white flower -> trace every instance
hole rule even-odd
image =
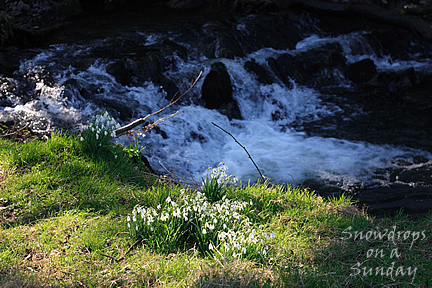
[[[128,221],[127,225],[129,229],[130,227],[130,223]]]
[[[244,246],[242,249],[242,253],[245,254],[246,254],[246,248]]]
[[[137,222],[135,221],[137,220],[135,215],[133,215],[133,220],[132,218],[133,222]]]
[[[100,138],[99,137],[99,134],[96,134],[96,139]]]
[[[202,234],[206,234],[207,232],[205,228],[202,230]]]
[[[270,237],[270,238],[274,238],[275,237],[275,233],[276,232],[272,231]]]
[[[136,230],[137,232],[138,230],[138,226],[135,226]]]
[[[80,141],[84,141],[84,138],[82,137],[80,137]]]
[[[211,242],[209,245],[209,250],[215,249],[214,248]]]
[[[171,202],[171,199],[169,195],[166,200],[167,203]]]
[[[104,133],[105,136],[109,133],[105,130]]]
[[[130,222],[131,220],[130,216],[127,216],[127,221]]]

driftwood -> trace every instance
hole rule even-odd
[[[131,132],[131,130],[140,125],[146,122],[146,121],[149,117],[157,114],[161,112],[169,107],[174,104],[191,90],[197,82],[201,76],[202,74],[202,70],[197,77],[192,83],[191,85],[186,92],[181,95],[176,99],[174,101],[174,99],[177,95],[179,92],[176,93],[173,97],[170,103],[166,106],[157,111],[150,114],[145,117],[136,120],[126,125],[115,130],[114,131],[117,137]],[[178,112],[177,112],[170,115],[164,117],[158,120],[151,124],[144,127],[143,132],[147,132],[162,122],[178,114]]]

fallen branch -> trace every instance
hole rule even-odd
[[[176,93],[170,103],[166,106],[157,111],[150,114],[143,118],[138,119],[124,126],[119,128],[114,131],[117,137],[122,135],[128,132],[134,128],[144,123],[149,117],[159,113],[166,109],[177,102],[180,99],[185,95],[190,92],[190,91],[195,85],[201,76],[202,74],[202,70],[197,77],[192,83],[191,85],[186,92],[181,95],[175,100],[173,102],[173,100],[179,92]],[[177,114],[176,112],[169,117],[168,118],[165,117],[160,119],[154,123],[150,125],[146,126],[149,127],[147,131],[159,124],[160,122],[165,121],[161,119],[167,118],[165,119],[165,120]]]
[[[212,122],[211,122],[212,124],[220,129],[224,132],[231,136],[237,144],[238,144],[244,149],[248,156],[248,157],[252,162],[256,168],[262,179],[265,184],[266,182],[265,177],[263,175],[257,165],[254,161],[251,156],[247,150],[245,146],[244,146],[238,141],[237,140],[233,135],[216,124]]]

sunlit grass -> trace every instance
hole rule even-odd
[[[97,158],[84,146],[80,136],[57,132],[47,140],[18,143],[0,138],[0,287],[388,287],[421,287],[431,283],[432,259],[432,216],[413,221],[400,214],[394,219],[375,219],[354,207],[348,198],[323,199],[309,189],[259,184],[240,184],[236,186],[212,186],[214,199],[204,198],[205,186],[201,192],[179,185],[164,183],[143,173],[145,167],[134,163],[123,147],[109,143],[105,150],[97,150]],[[268,253],[265,257],[250,257],[249,250],[238,250],[235,255],[216,252],[212,247],[223,247],[223,240],[218,238],[221,232],[231,229],[249,236],[248,226],[267,233],[262,242]],[[168,216],[184,220],[177,231],[173,223],[173,231],[183,236],[169,244],[165,239],[163,233],[149,230],[145,233],[131,233],[134,208],[138,216],[138,207],[157,212],[158,217],[169,212]],[[248,219],[248,224],[234,225],[235,217],[225,222],[210,213],[225,201],[232,203],[245,203],[241,210],[229,205],[226,215],[238,215],[238,219]],[[390,239],[361,238],[347,237],[355,232],[382,231],[386,229],[401,233],[408,238]],[[416,275],[375,275],[376,268],[390,267],[395,262],[394,267],[416,268]],[[357,268],[373,268],[373,273],[353,275]],[[177,207],[195,211],[186,215],[181,211],[177,214]],[[194,198],[201,208],[188,206]],[[187,227],[183,225],[190,219],[196,222]],[[156,230],[163,226],[147,226]],[[420,235],[414,242],[413,235]],[[202,233],[206,228],[206,238]]]

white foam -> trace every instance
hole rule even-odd
[[[230,132],[248,151],[265,176],[274,182],[293,182],[292,178],[299,183],[307,179],[318,179],[336,182],[345,189],[356,183],[373,181],[371,176],[376,169],[396,166],[392,158],[410,154],[422,155],[432,159],[430,153],[382,145],[373,145],[363,142],[353,142],[331,138],[309,137],[302,133],[291,130],[288,125],[303,118],[311,119],[334,115],[342,109],[336,106],[324,106],[315,90],[300,86],[293,82],[292,89],[279,84],[263,85],[244,69],[244,62],[252,58],[258,62],[272,55],[302,51],[329,41],[340,41],[351,62],[357,57],[371,57],[377,61],[374,55],[350,55],[349,41],[360,41],[350,39],[359,35],[345,35],[334,38],[321,38],[312,36],[298,43],[296,51],[279,51],[271,49],[262,49],[243,59],[218,59],[226,65],[234,87],[233,96],[239,104],[244,120],[231,120],[215,110],[210,110],[194,104],[186,106],[175,105],[148,120],[153,121],[177,111],[179,114],[161,124],[158,128],[151,131],[141,142],[147,148],[143,151],[156,170],[163,172],[170,172],[184,179],[192,177],[199,183],[209,166],[215,167],[221,160],[229,167],[227,173],[236,175],[242,181],[259,179],[258,172],[243,149],[230,136],[214,126],[213,122]],[[35,122],[41,119],[53,126],[61,120],[77,126],[91,116],[101,111],[100,107],[90,105],[76,91],[67,97],[64,95],[65,89],[61,84],[70,79],[75,79],[84,89],[93,86],[102,88],[92,96],[109,99],[114,99],[136,111],[136,117],[143,117],[169,104],[166,93],[152,83],[145,83],[139,87],[125,87],[116,82],[115,78],[106,72],[106,59],[96,61],[86,69],[78,69],[66,64],[61,71],[57,71],[58,86],[50,87],[41,80],[36,82],[36,92],[40,97],[24,104],[17,103],[0,111],[0,120],[7,116],[25,114]],[[178,70],[167,73],[173,80],[189,82],[194,79],[199,71],[203,70],[202,77],[189,95],[200,95],[202,84],[214,61],[195,55],[195,60],[184,61],[176,57]],[[45,50],[35,57],[22,63],[20,73],[37,73],[55,61],[64,61],[62,55],[74,52],[74,46],[63,45]],[[391,65],[405,66],[414,64],[397,61]],[[147,41],[158,39],[157,35],[150,35]],[[274,117],[278,112],[281,117],[275,122]],[[85,47],[80,47],[81,51],[85,51]]]

